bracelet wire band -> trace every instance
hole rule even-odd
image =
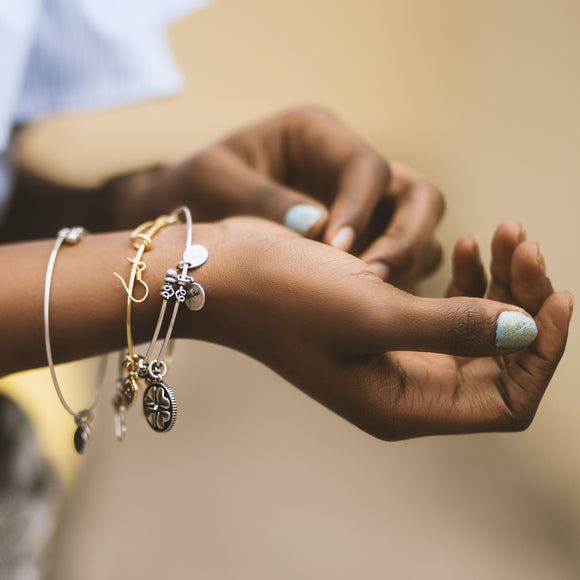
[[[86,233],[85,229],[81,227],[72,228],[64,228],[59,231],[48,261],[45,280],[44,293],[44,336],[47,361],[54,388],[63,407],[69,414],[73,416],[77,427],[74,434],[74,445],[77,452],[83,455],[87,450],[91,433],[90,424],[94,418],[93,411],[98,401],[99,389],[104,373],[104,364],[101,368],[92,402],[88,407],[76,413],[67,402],[62,392],[56,373],[52,352],[50,336],[50,292],[54,268],[58,252],[63,244],[72,246],[80,242]]]

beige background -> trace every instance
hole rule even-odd
[[[108,400],[102,406],[97,441],[65,518],[55,579],[66,580],[114,578],[295,579],[409,578],[565,580],[580,579],[579,336],[574,323],[568,349],[531,429],[523,434],[436,438],[392,444],[375,441],[311,401],[254,361],[217,347],[194,343],[181,343],[173,372],[181,418],[172,434],[157,436],[131,415],[128,440],[120,447],[111,434]],[[153,160],[177,157],[250,120],[295,104],[320,103],[334,110],[389,158],[400,160],[422,171],[445,191],[449,208],[440,232],[447,248],[459,235],[476,230],[487,245],[496,225],[507,216],[525,222],[530,238],[543,241],[551,277],[558,289],[579,289],[578,185],[580,76],[580,4],[574,0],[359,0],[294,0],[290,2],[221,0],[178,25],[171,31],[176,54],[190,82],[185,95],[117,112],[44,122],[27,135],[26,159],[51,174],[81,182]],[[448,263],[427,287],[430,293],[441,292],[448,274]]]

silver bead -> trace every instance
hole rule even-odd
[[[75,245],[80,242],[87,232],[83,227],[77,226],[78,227],[66,228],[59,232],[59,236],[64,236],[64,242],[68,245]]]

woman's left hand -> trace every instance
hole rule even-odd
[[[156,214],[182,204],[189,205],[198,221],[215,221],[229,216],[248,215],[263,217],[285,225],[308,238],[316,239],[353,254],[368,263],[381,279],[408,290],[440,264],[441,248],[434,232],[444,209],[443,197],[439,190],[415,172],[401,165],[388,162],[330,113],[316,108],[300,108],[277,116],[239,131],[190,157],[179,165],[167,170],[148,199]]]

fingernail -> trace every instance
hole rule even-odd
[[[347,225],[338,230],[338,231],[330,241],[330,245],[336,248],[344,251],[348,251],[352,245],[354,241],[355,237],[355,231],[353,227]]]
[[[389,274],[389,269],[387,265],[381,262],[374,262],[368,265],[375,272],[377,276],[383,280],[386,280]]]
[[[545,255],[542,246],[538,244],[537,249],[537,261],[540,268],[545,275],[547,272]]]
[[[520,224],[520,231],[518,237],[518,243],[522,243],[522,242],[526,241],[527,237],[527,231],[524,225],[522,224]]]
[[[496,335],[496,346],[499,348],[516,348],[529,346],[533,342],[537,335],[537,328],[534,320],[530,317],[520,312],[514,311],[504,311],[498,316]]]
[[[301,235],[305,235],[310,229],[320,218],[322,214],[321,210],[313,206],[306,204],[300,204],[292,207],[286,212],[284,219],[284,225],[295,232]]]

